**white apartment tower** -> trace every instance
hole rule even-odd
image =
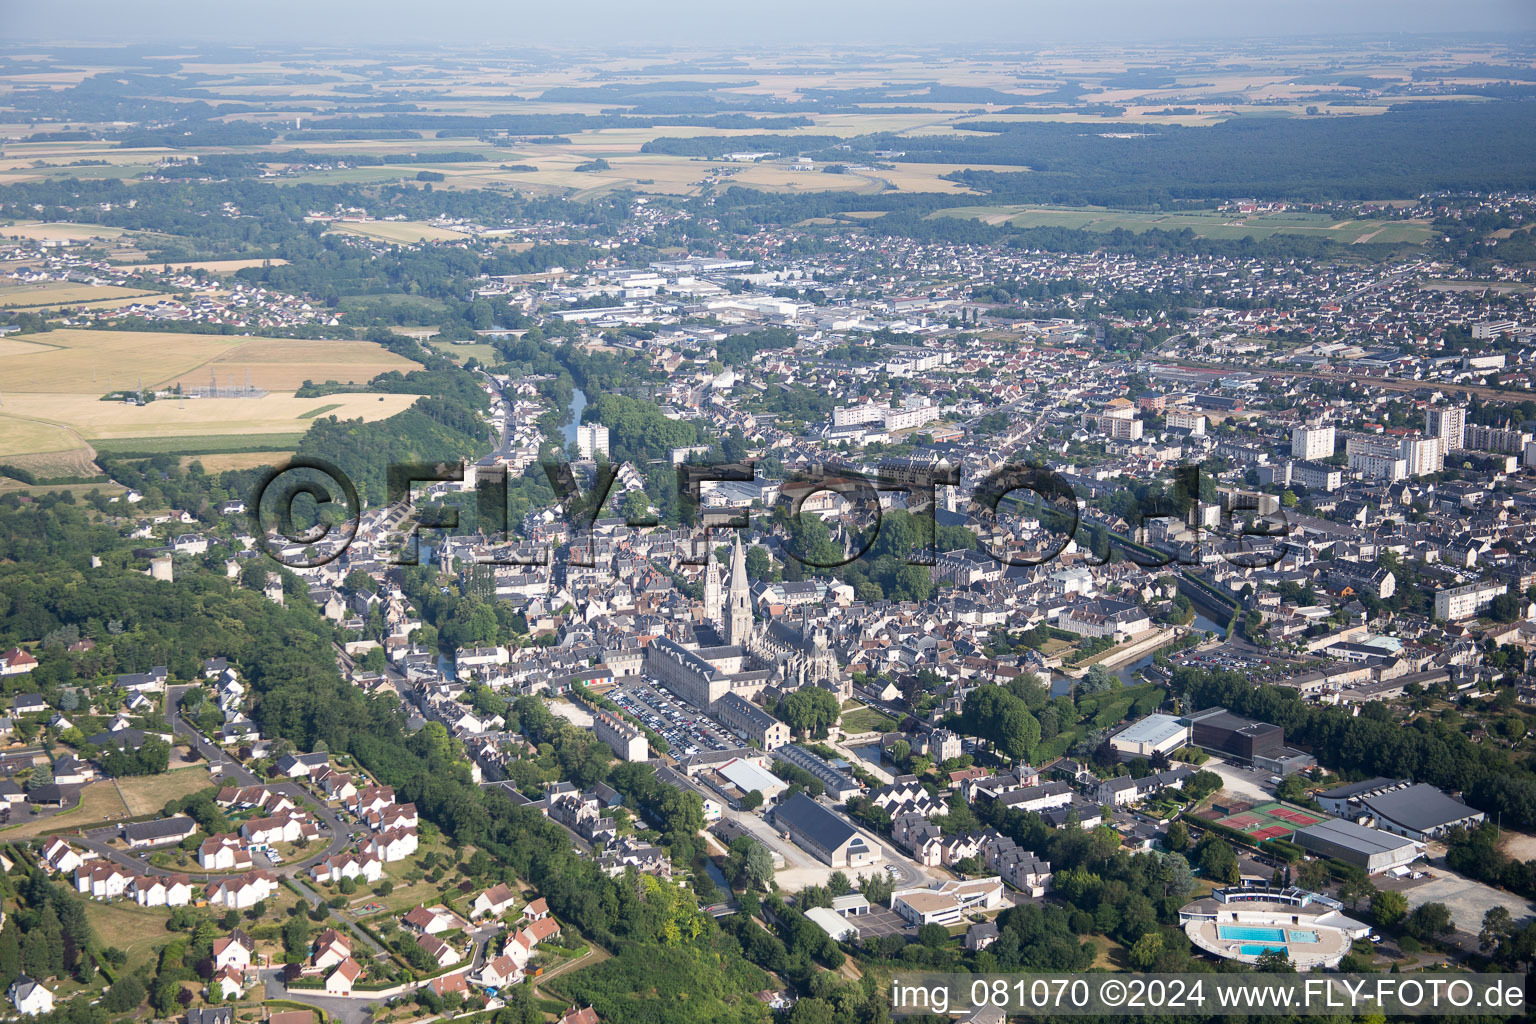
[[[1466,415],[1466,407],[1450,405],[1452,406],[1431,406],[1426,411],[1426,424],[1425,433],[1430,436],[1440,438],[1444,452],[1460,451],[1464,446]]]
[[[1442,472],[1445,452],[1440,438],[1436,437],[1427,438],[1403,438],[1400,447],[1400,457],[1405,462],[1408,476],[1416,477]]]
[[[1321,461],[1334,455],[1335,441],[1335,430],[1334,426],[1306,425],[1299,425],[1292,430],[1291,453],[1293,458],[1305,461]]]
[[[601,453],[606,459],[609,455],[609,432],[607,427],[600,424],[593,423],[578,425],[576,439],[580,456],[584,459],[594,459],[597,453]]]

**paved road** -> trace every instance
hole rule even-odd
[[[388,956],[389,952],[365,931],[351,926],[352,922],[345,918],[334,908],[328,908],[328,918],[341,926],[339,930],[360,939],[373,950],[376,956],[381,955]],[[291,882],[307,902],[312,906],[320,906],[325,902],[319,893],[312,888],[307,881],[300,878],[292,878]]]
[[[376,1002],[353,998],[332,997],[309,989],[294,990],[291,994],[282,980],[282,968],[260,971],[264,986],[264,999],[285,999],[303,1003],[323,1010],[329,1019],[344,1024],[367,1024],[371,1019]]]

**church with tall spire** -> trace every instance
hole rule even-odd
[[[739,532],[733,540],[728,577],[722,578],[721,567],[712,547],[707,552],[703,588],[703,617],[713,629],[694,632],[696,638],[659,636],[646,646],[645,673],[694,707],[708,711],[729,694],[751,702],[769,685],[795,689],[812,684],[831,690],[845,700],[851,696],[851,687],[829,645],[826,630],[803,611],[796,625],[779,616],[759,629],[755,619],[744,546]]]
[[[738,532],[733,549],[728,592],[726,600],[725,640],[728,645],[746,647],[752,638],[753,615],[745,562],[745,552]]]

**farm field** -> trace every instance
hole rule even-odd
[[[344,419],[383,419],[416,402],[414,395],[340,395],[327,398],[294,398],[292,391],[306,380],[364,382],[387,370],[410,370],[418,365],[367,341],[302,341],[172,333],[57,330],[40,335],[0,339],[0,374],[6,382],[0,414],[0,456],[25,456],[17,463],[51,477],[91,473],[92,445],[123,450],[180,453],[248,453],[254,448],[293,444],[317,416],[334,415]],[[217,377],[219,384],[245,384],[248,375],[252,384],[270,391],[262,398],[210,398],[166,399],[144,405],[100,401],[111,388],[162,387],[179,382],[190,389]]]
[[[481,363],[494,365],[502,359],[493,345],[481,343],[471,344],[455,344],[451,342],[431,341],[429,343],[433,349],[461,363],[476,357]]]
[[[96,398],[112,389],[168,386],[179,381],[189,387],[208,385],[210,372],[217,372],[220,384],[243,384],[249,370],[253,386],[268,390],[291,390],[307,379],[362,383],[383,371],[416,369],[419,365],[366,341],[268,339],[169,332],[104,331],[67,329],[0,339],[0,378],[4,378],[6,398],[21,392],[89,395]]]
[[[231,452],[227,453],[184,455],[179,461],[183,468],[188,468],[195,463],[201,464],[205,472],[212,474],[235,470],[243,470],[280,464],[287,459],[287,452]]]
[[[288,261],[281,258],[271,258],[269,259],[245,259],[213,260],[151,264],[151,268],[157,265],[165,272],[202,270],[216,274],[232,273],[241,269],[255,267],[287,265]]]
[[[1109,232],[1121,228],[1136,232],[1151,230],[1178,231],[1189,229],[1200,237],[1216,239],[1266,238],[1280,233],[1330,238],[1341,243],[1375,242],[1417,244],[1428,240],[1434,232],[1430,224],[1415,221],[1365,220],[1337,221],[1323,214],[1281,212],[1276,214],[1242,216],[1215,212],[1169,213],[1114,211],[1098,208],[1058,208],[1001,205],[993,206],[956,207],[937,211],[930,216],[953,216],[977,219],[993,225],[1007,224],[1019,228],[1058,227]]]
[[[290,453],[303,438],[303,430],[296,430],[292,432],[254,435],[196,435],[185,437],[165,437],[110,439],[97,439],[93,444],[94,450],[105,453],[174,454],[187,458],[206,456],[221,456],[231,453],[252,454],[261,453],[277,459]]]
[[[69,282],[50,282],[39,284],[0,284],[0,308],[23,308],[91,302],[102,300],[131,299],[153,294],[142,289],[106,285],[100,286]]]
[[[195,369],[160,383],[179,383],[188,388],[207,385],[209,373],[216,373],[221,384],[244,384],[247,370],[254,387],[272,391],[293,390],[307,380],[362,384],[381,373],[393,370],[404,373],[420,368],[418,364],[369,341],[281,339],[239,339],[240,343],[215,356]]]
[[[120,238],[125,232],[122,228],[101,225],[53,222],[21,221],[8,224],[0,224],[0,238],[19,238],[43,241],[81,242],[100,239],[107,240]]]
[[[418,396],[362,394],[297,399],[291,392],[306,380],[362,383],[387,370],[409,371],[419,365],[364,341],[270,339],[157,332],[65,330],[0,339],[0,377],[5,383],[0,418],[0,454],[44,475],[90,475],[95,443],[106,449],[194,454],[240,452],[294,443],[319,415],[377,420],[406,409]],[[141,406],[100,400],[110,390],[135,387],[206,386],[214,378],[223,386],[250,383],[269,392],[265,397],[164,399]]]
[[[172,293],[135,291],[130,294],[117,297],[53,302],[49,304],[19,307],[29,312],[43,312],[87,310],[115,310],[138,304],[149,305],[173,298]],[[96,291],[107,291],[104,287]]]
[[[420,396],[410,395],[347,394],[317,398],[296,398],[290,393],[273,392],[261,398],[164,399],[144,405],[102,401],[94,396],[60,393],[19,393],[5,397],[6,415],[55,425],[73,431],[86,441],[150,438],[203,438],[209,435],[245,437],[247,446],[256,439],[253,435],[287,433],[308,428],[309,419],[304,415],[329,404],[334,408],[326,414],[344,418],[382,419],[409,407]]]
[[[396,243],[434,242],[466,239],[470,237],[467,233],[432,226],[420,221],[371,221],[367,222],[333,222],[329,230]]]

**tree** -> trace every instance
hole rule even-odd
[[[1292,774],[1284,778],[1276,789],[1276,794],[1279,799],[1294,802],[1304,802],[1310,798],[1310,789],[1304,777],[1298,774]]]
[[[22,958],[18,927],[14,922],[14,918],[9,918],[0,930],[0,986],[8,987],[22,971]]]
[[[869,902],[873,904],[884,904],[889,900],[894,887],[893,883],[888,875],[884,871],[879,871],[866,878],[862,878],[860,890]]]
[[[1255,964],[1255,971],[1262,973],[1295,973],[1295,967],[1291,962],[1285,947],[1268,947],[1259,956]]]
[[[1371,897],[1371,909],[1373,918],[1378,926],[1384,928],[1394,927],[1406,916],[1408,909],[1406,897],[1400,892],[1393,890],[1377,890]]]
[[[1299,868],[1297,879],[1299,885],[1303,888],[1316,892],[1320,892],[1327,887],[1331,879],[1331,874],[1325,862],[1319,859],[1315,859],[1304,862]]]
[[[1505,941],[1513,932],[1513,923],[1509,910],[1501,905],[1495,905],[1485,912],[1479,934],[1479,948],[1485,952],[1490,951]]]
[[[978,686],[966,697],[961,716],[961,728],[969,734],[989,740],[1006,756],[1015,759],[1026,759],[1040,740],[1040,723],[1028,710],[1024,702],[1003,686]]]
[[[798,733],[825,737],[830,727],[836,724],[841,710],[837,698],[831,691],[818,687],[805,687],[786,696],[779,704],[776,714]]]
[[[1170,851],[1181,852],[1189,847],[1189,834],[1187,826],[1181,821],[1174,821],[1169,826],[1165,838],[1165,845]]]
[[[50,968],[51,954],[47,937],[40,928],[33,928],[26,934],[21,947],[21,958],[22,972],[38,980],[46,980],[54,975]]]
[[[289,958],[289,962],[295,962],[302,959],[309,945],[309,925],[303,916],[293,916],[282,927],[281,932],[285,955]]]
[[[763,798],[762,793],[758,790],[754,789],[745,794],[740,801],[742,810],[752,811],[762,806],[763,802]]]
[[[1430,902],[1418,906],[1408,918],[1406,928],[1409,933],[1420,940],[1430,940],[1442,933],[1453,930],[1454,924],[1450,910],[1444,903]]]
[[[1230,844],[1223,838],[1208,833],[1200,842],[1196,848],[1196,858],[1205,877],[1213,881],[1228,884],[1236,884],[1240,879],[1240,872],[1236,856]]]
[[[1215,772],[1207,770],[1201,770],[1186,778],[1183,787],[1183,792],[1193,800],[1198,801],[1222,789],[1222,777]]]
[[[53,782],[53,773],[51,765],[46,762],[34,768],[32,775],[27,784],[27,790],[30,792]]]
[[[931,922],[921,926],[918,931],[918,943],[930,949],[941,949],[949,942],[949,932],[944,926]]]
[[[1353,909],[1357,908],[1361,902],[1369,900],[1376,891],[1369,879],[1362,871],[1354,870],[1345,876],[1341,881],[1338,892],[1338,897]]]
[[[774,871],[772,852],[762,843],[754,840],[747,851],[743,865],[743,875],[753,888],[766,890],[773,877]]]
[[[1194,887],[1194,877],[1188,861],[1179,853],[1170,853],[1158,859],[1155,871],[1155,877],[1162,887],[1162,893],[1165,898],[1175,899],[1185,897]]]
[[[1148,932],[1137,939],[1129,951],[1128,956],[1131,964],[1143,970],[1150,969],[1164,949],[1164,943],[1161,934],[1154,932]]]
[[[1119,679],[1101,665],[1097,664],[1090,667],[1083,679],[1078,682],[1078,691],[1083,694],[1094,694],[1117,688],[1121,685]]]
[[[111,986],[103,999],[103,1006],[110,1013],[126,1013],[139,1007],[146,995],[145,987],[137,976],[124,971]]]
[[[1495,620],[1501,622],[1512,622],[1519,618],[1520,612],[1520,597],[1513,593],[1506,593],[1494,597],[1490,605],[1489,614]]]

